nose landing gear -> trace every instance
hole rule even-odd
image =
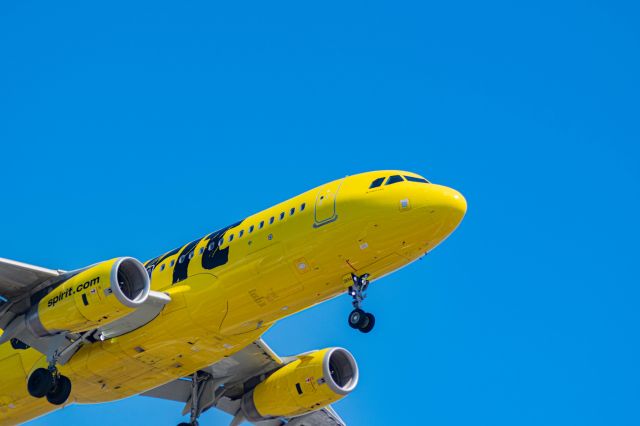
[[[368,278],[370,274],[365,274],[361,276],[352,274],[353,285],[349,287],[349,293],[353,299],[352,306],[353,304],[354,310],[349,315],[348,320],[349,326],[364,333],[369,333],[373,328],[375,324],[375,318],[373,314],[364,312],[361,308],[362,303],[366,296],[365,292],[369,284]]]

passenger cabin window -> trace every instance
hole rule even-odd
[[[261,221],[259,224],[259,229],[262,229],[264,226],[264,221]]]
[[[281,220],[283,220],[285,216],[285,213],[283,212],[281,212],[279,218]]]
[[[212,241],[208,246],[208,250],[211,251],[213,251],[215,247],[214,243]]]
[[[307,203],[302,203],[300,207],[300,210],[301,212],[305,210],[306,204]]]
[[[170,267],[173,267],[175,264],[175,260],[171,260],[170,265]]]
[[[181,256],[180,256],[178,261],[179,263],[183,263],[185,259],[185,256],[183,255]]]
[[[233,241],[234,237],[234,234],[231,234],[229,237],[229,242]]]
[[[409,176],[405,175],[404,178],[408,181],[413,182],[426,183],[430,183],[427,179],[418,177]]]
[[[162,264],[160,268],[160,271],[164,271],[165,267],[165,264]]]
[[[274,217],[270,217],[269,222],[269,224],[273,224],[275,219]]]
[[[403,178],[399,175],[393,175],[391,176],[390,176],[385,185],[389,185],[403,181]]]
[[[244,234],[244,230],[240,230],[239,233],[238,237],[241,238]]]
[[[385,178],[386,177],[381,177],[376,179],[371,183],[369,189],[372,189],[381,186]]]
[[[295,208],[291,208],[290,211],[290,215],[294,215],[295,211]]]
[[[248,233],[252,233],[254,229],[254,225],[251,225],[249,228],[249,229]]]
[[[220,238],[218,242],[218,247],[222,246],[222,245],[224,242],[224,238]]]

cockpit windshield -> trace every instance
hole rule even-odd
[[[382,184],[385,179],[385,177],[379,177],[381,178],[376,178],[371,184],[369,188],[370,189],[376,188],[382,185]]]
[[[417,183],[424,183],[428,184],[430,183],[427,179],[420,177],[406,175],[400,176],[402,175],[392,175],[388,177],[380,177],[373,180],[370,185],[369,189],[377,188],[385,184],[385,186],[405,181]]]
[[[404,176],[406,180],[411,182],[426,183],[430,183],[427,179],[419,177],[408,176],[406,175]]]
[[[390,176],[385,185],[389,185],[404,181],[404,179],[399,175],[393,175],[391,176]]]

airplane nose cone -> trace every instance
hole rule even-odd
[[[459,220],[462,220],[467,210],[467,204],[466,200],[462,194],[454,189],[446,187],[443,187],[443,194],[445,198],[445,202],[448,206],[454,216],[459,216]]]
[[[437,223],[439,227],[438,231],[439,237],[444,237],[454,231],[462,220],[466,213],[467,209],[467,204],[466,200],[462,194],[454,189],[445,186],[437,185],[431,185],[426,195],[426,208],[430,222],[435,224]]]

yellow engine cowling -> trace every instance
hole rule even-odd
[[[33,333],[39,336],[50,335],[60,331],[79,332],[90,330],[109,323],[128,315],[145,302],[149,294],[150,280],[147,272],[141,262],[131,257],[121,257],[96,264],[72,276],[58,285],[32,307],[27,316],[27,325]]]
[[[339,400],[351,392],[356,387],[358,380],[358,368],[354,358],[347,350],[340,348],[328,348],[299,356],[298,359],[278,369],[252,390],[243,396],[241,406],[244,416],[252,422],[281,417],[294,417],[320,409]]]

